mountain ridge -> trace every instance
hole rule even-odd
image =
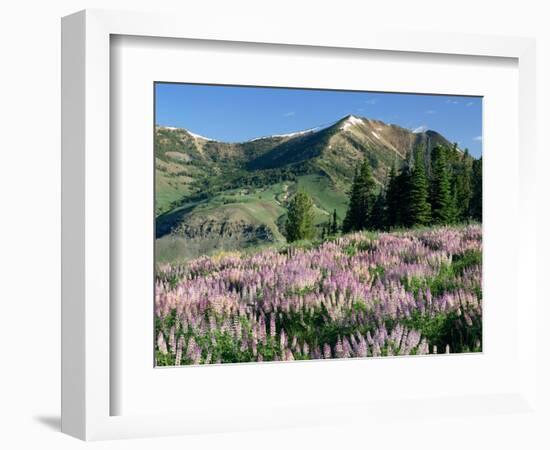
[[[362,117],[351,114],[347,114],[341,118],[336,120],[308,128],[291,131],[283,133],[279,133],[268,135],[263,135],[240,141],[225,141],[204,136],[194,132],[190,129],[180,127],[157,124],[155,127],[159,129],[165,129],[174,131],[179,130],[184,131],[196,138],[207,141],[224,143],[229,144],[243,144],[257,141],[265,139],[294,137],[308,133],[320,131],[333,126],[348,119],[354,120],[358,119],[381,123],[386,125],[403,129],[415,134],[434,132],[437,133],[437,131],[427,128],[419,132],[391,123],[387,124],[379,119],[371,119],[367,117]]]
[[[347,208],[348,192],[358,163],[368,157],[376,183],[380,188],[384,187],[391,166],[398,168],[411,163],[415,149],[423,151],[429,164],[431,150],[437,145],[454,147],[443,135],[431,129],[416,133],[400,126],[349,114],[336,121],[317,127],[285,134],[256,138],[240,143],[223,142],[208,138],[183,128],[155,126],[155,153],[156,225],[158,256],[184,254],[188,258],[221,250],[261,245],[262,241],[271,243],[284,242],[284,225],[287,203],[299,189],[306,192],[314,199],[317,226],[324,223],[333,211],[342,219]]]

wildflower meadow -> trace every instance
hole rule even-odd
[[[460,225],[387,232],[355,232],[316,243],[294,243],[249,254],[237,252],[202,257],[183,263],[158,264],[156,276],[155,297],[155,356],[157,366],[333,359],[474,352],[482,352],[482,234],[480,225]]]

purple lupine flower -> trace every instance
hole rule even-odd
[[[341,338],[339,336],[335,345],[334,352],[334,356],[337,358],[343,358],[344,356],[344,350]]]
[[[173,354],[177,353],[176,352],[176,339],[175,335],[176,333],[175,326],[172,326],[169,333],[169,344],[170,352]]]
[[[330,359],[332,356],[332,354],[330,346],[328,343],[325,343],[323,347],[323,357],[326,359]]]
[[[355,356],[358,357],[367,357],[368,355],[368,347],[366,342],[362,337],[357,344],[357,346],[355,352]]]
[[[429,347],[428,343],[426,339],[422,339],[417,351],[417,354],[421,355],[425,355],[429,354]]]
[[[348,358],[352,356],[352,348],[349,341],[348,341],[347,337],[344,337],[342,341],[343,356],[344,358]]]
[[[286,334],[284,329],[282,329],[280,333],[280,346],[281,350],[284,350],[288,342]]]
[[[270,334],[271,338],[275,338],[276,334],[276,326],[275,317],[273,313],[270,316]]]
[[[169,352],[168,351],[166,343],[164,336],[162,332],[159,332],[157,339],[157,347],[161,354],[165,355]]]
[[[185,345],[185,340],[183,336],[181,336],[178,340],[176,354],[175,361],[175,365],[178,366],[181,364],[181,361],[183,349]]]

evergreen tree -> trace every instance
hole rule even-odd
[[[432,151],[432,171],[431,194],[431,205],[433,222],[437,224],[447,224],[452,223],[455,217],[455,211],[451,189],[451,183],[446,151],[444,147],[437,145]]]
[[[472,196],[470,204],[470,214],[472,218],[478,221],[482,222],[482,158],[473,161],[472,166],[471,180],[472,190]]]
[[[411,226],[420,225],[426,225],[430,223],[431,219],[431,207],[429,201],[429,184],[426,175],[424,158],[421,150],[417,150],[415,156],[415,163],[411,175],[409,196],[408,200],[409,208],[409,221]]]
[[[291,201],[288,208],[288,213],[286,227],[287,241],[291,242],[304,239],[311,239],[315,236],[314,221],[313,202],[310,196],[303,192],[298,192]]]
[[[410,203],[411,183],[412,173],[410,168],[407,164],[401,170],[397,177],[396,182],[397,190],[396,215],[397,220],[396,225],[398,227],[408,227],[412,226]]]
[[[334,235],[338,233],[338,221],[336,209],[333,209],[332,221],[330,224],[330,232],[333,236]]]
[[[466,148],[461,158],[455,177],[456,179],[455,184],[457,215],[458,220],[463,221],[467,220],[470,215],[470,204],[472,197],[472,161]]]
[[[347,213],[344,219],[342,227],[344,232],[347,232],[357,230],[357,225],[360,221],[361,194],[360,181],[360,171],[358,166],[355,172],[354,178],[352,184],[350,196]]]
[[[371,218],[371,228],[378,230],[382,230],[386,229],[387,219],[387,214],[386,197],[385,193],[382,188],[379,193],[376,197],[373,207]]]
[[[395,165],[392,165],[389,175],[387,184],[387,188],[385,200],[386,206],[386,217],[385,224],[388,228],[392,228],[398,226],[398,222],[399,196],[399,189]]]
[[[375,196],[374,192],[375,184],[370,165],[366,157],[356,172],[352,186],[348,208],[343,224],[343,231],[345,232],[362,230],[370,226],[372,209],[374,204]]]

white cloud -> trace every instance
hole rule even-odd
[[[466,106],[469,107],[473,105],[473,102],[470,102],[466,103]]]
[[[448,104],[453,104],[455,105],[461,103],[457,100],[448,99],[444,102]]]
[[[373,105],[377,103],[377,100],[373,98],[372,98],[365,100],[365,104],[369,105]]]
[[[429,114],[431,115],[436,114],[436,111],[431,109],[429,110],[424,111],[426,112],[424,113]]]
[[[472,139],[475,141],[482,141],[483,137],[482,139],[482,136],[476,136]]]
[[[424,132],[429,128],[425,125],[422,125],[417,127],[412,130],[413,133],[420,133]]]
[[[289,111],[291,112],[287,112],[282,115],[285,117],[291,117],[296,115],[297,114],[293,111]]]

